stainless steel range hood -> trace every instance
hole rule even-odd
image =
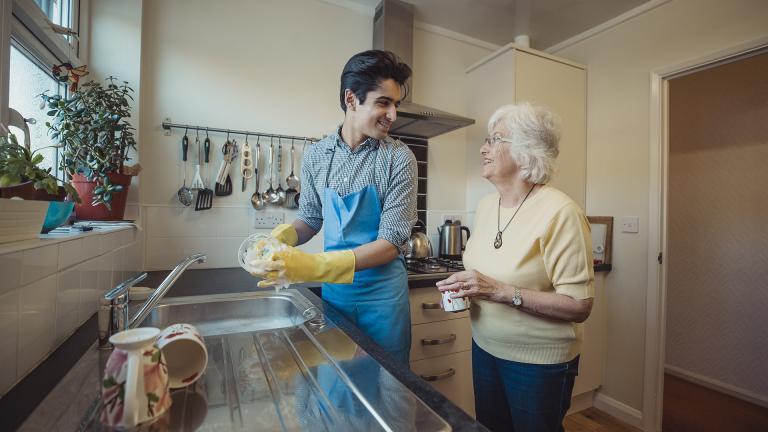
[[[392,51],[411,67],[413,63],[413,13],[412,6],[399,0],[383,0],[376,8],[373,30],[373,48],[378,49]],[[433,108],[413,103],[410,99],[413,87],[398,109],[397,119],[390,129],[390,134],[429,139],[448,132],[468,126],[476,122],[472,119],[449,113]]]

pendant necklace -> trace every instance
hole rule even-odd
[[[503,244],[502,237],[503,232],[507,229],[519,210],[522,206],[525,201],[531,193],[536,184],[534,184],[519,205],[515,211],[512,216],[503,229],[501,229],[500,224],[501,195],[498,202],[497,219],[497,234],[495,240],[493,244],[495,249],[499,249]]]

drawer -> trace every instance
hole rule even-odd
[[[439,322],[420,324],[412,326],[412,342],[410,354],[411,361],[454,353],[471,349],[471,326],[469,318],[457,319]]]
[[[409,294],[412,325],[421,324],[436,321],[442,321],[468,317],[470,312],[466,311],[456,313],[443,311],[441,307],[441,295],[436,287],[427,287],[423,288],[415,288],[410,290]]]
[[[411,370],[429,382],[433,387],[466,412],[474,417],[474,394],[472,380],[471,350],[457,353],[411,362]]]

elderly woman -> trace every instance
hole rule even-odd
[[[562,421],[569,407],[574,382],[578,369],[581,334],[579,323],[587,319],[591,311],[594,279],[590,229],[582,209],[564,193],[548,185],[558,153],[559,130],[554,115],[546,110],[526,103],[500,107],[488,122],[488,135],[481,148],[482,176],[493,184],[498,191],[481,199],[476,212],[473,234],[462,257],[466,270],[437,283],[439,291],[458,290],[450,296],[471,298],[471,317],[473,337],[472,354],[476,412],[479,421],[493,431],[563,431]]]

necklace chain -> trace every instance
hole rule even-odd
[[[494,248],[498,249],[502,246],[503,242],[502,237],[503,232],[507,229],[518,212],[531,193],[536,184],[533,184],[530,189],[516,209],[509,221],[506,224],[503,229],[500,226],[500,219],[501,199],[501,195],[499,198],[497,214],[497,234],[494,241]]]

